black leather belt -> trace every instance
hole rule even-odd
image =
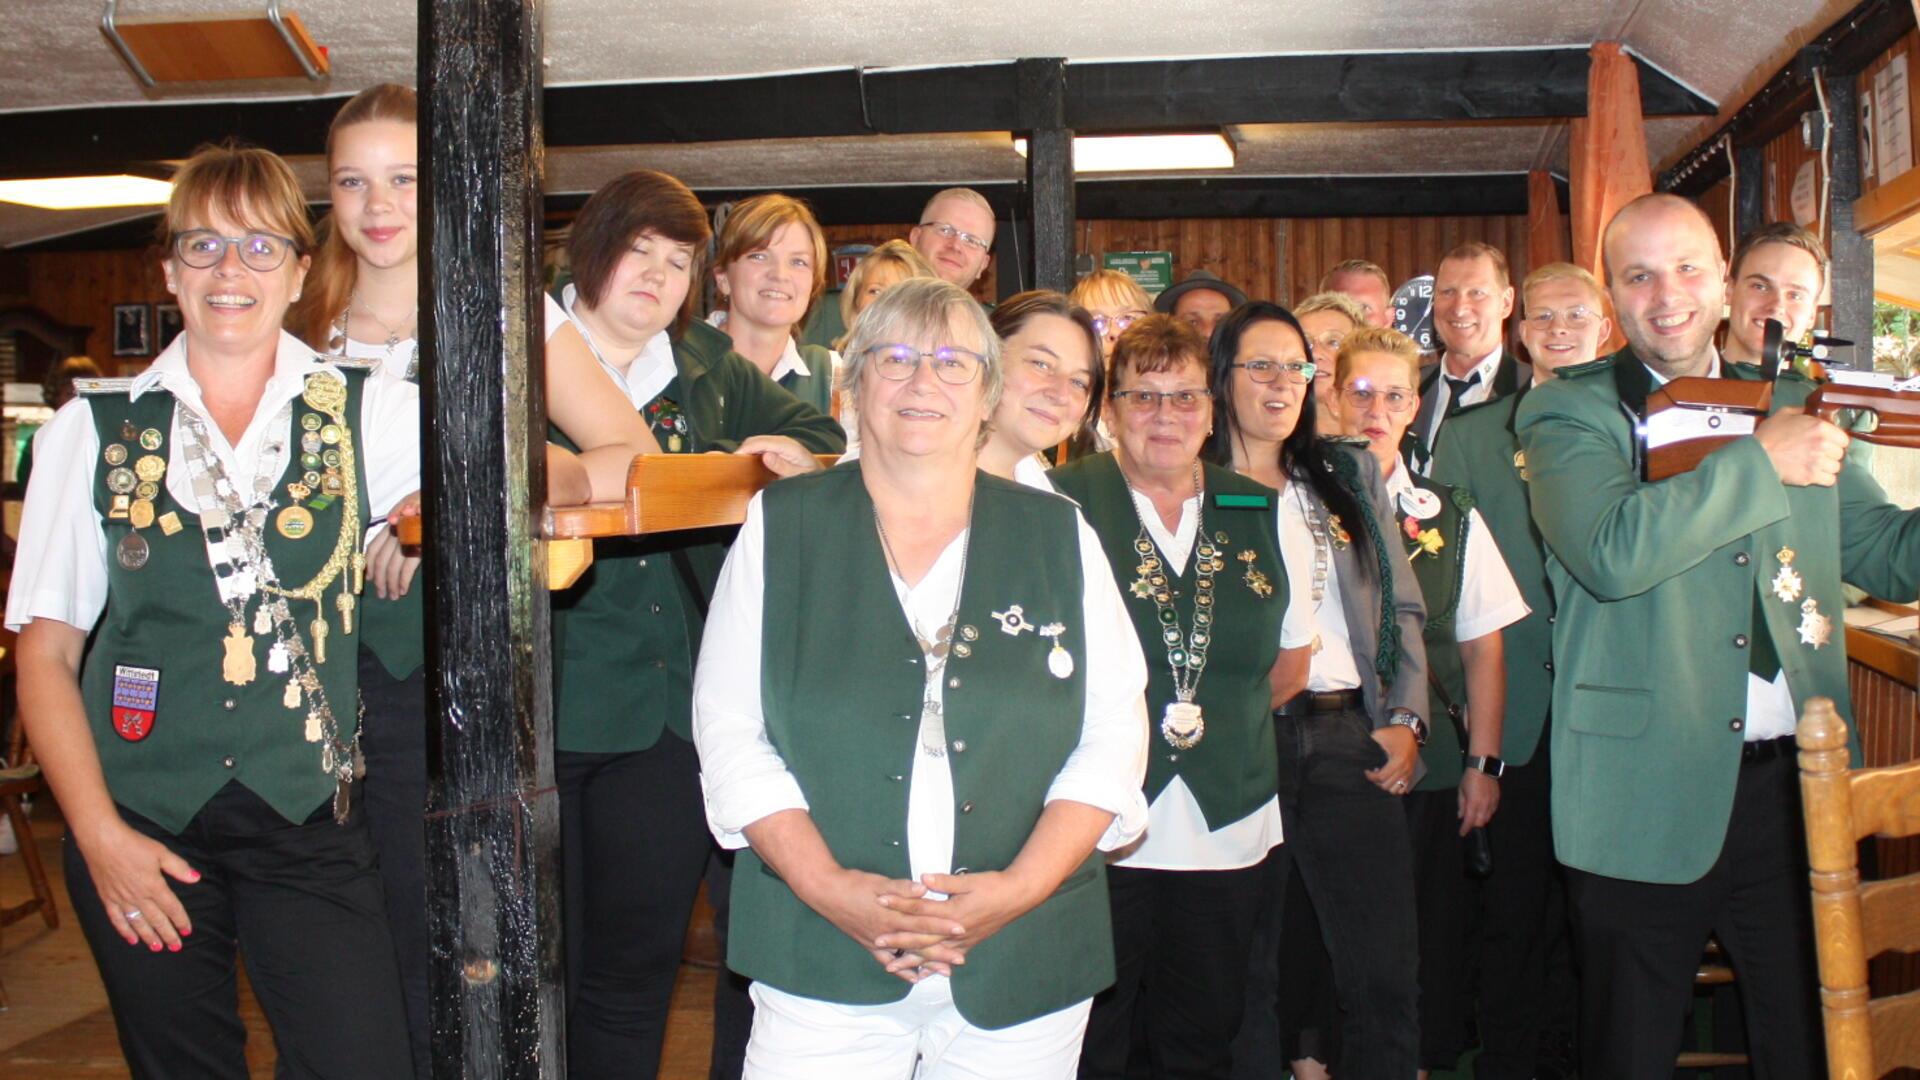
[[[1793,755],[1798,751],[1795,736],[1788,735],[1765,740],[1750,741],[1743,743],[1741,761],[1743,765],[1755,764]]]
[[[1358,688],[1338,691],[1324,692],[1305,691],[1290,699],[1274,711],[1275,717],[1298,717],[1361,710],[1364,706],[1362,694]]]

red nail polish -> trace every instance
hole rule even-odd
[[[177,953],[177,952],[181,951],[182,946],[177,943],[170,946],[170,951]]]
[[[161,950],[161,945],[157,942],[150,943],[150,951],[157,952]]]

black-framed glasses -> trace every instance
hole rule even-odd
[[[1380,391],[1364,385],[1351,385],[1341,391],[1344,397],[1356,407],[1364,411],[1370,408],[1377,398],[1383,402],[1387,411],[1392,414],[1402,414],[1415,408],[1419,401],[1419,395],[1411,391],[1396,389]]]
[[[870,347],[865,351],[869,364],[877,375],[889,381],[902,382],[912,378],[923,360],[927,362],[938,380],[949,385],[965,385],[975,380],[986,360],[981,354],[963,348],[943,346],[927,353],[912,346],[901,344],[882,344]]]
[[[278,269],[296,245],[292,238],[264,232],[251,232],[239,237],[228,237],[210,229],[195,229],[176,233],[171,244],[174,256],[183,264],[191,268],[202,269],[213,267],[223,259],[228,246],[235,248],[243,265],[256,272],[267,273]]]
[[[1233,368],[1244,369],[1252,381],[1259,384],[1271,384],[1283,378],[1289,383],[1303,384],[1312,380],[1319,368],[1315,363],[1306,361],[1276,361],[1268,359],[1255,359],[1243,363],[1238,362],[1228,365]]]
[[[1168,405],[1177,413],[1192,413],[1209,406],[1212,395],[1207,389],[1185,389],[1170,391],[1159,391],[1134,389],[1117,391],[1111,394],[1112,399],[1131,412],[1143,415],[1149,415],[1157,412],[1163,403]]]
[[[1117,333],[1124,332],[1140,319],[1146,317],[1145,312],[1130,312],[1121,315],[1111,316],[1096,314],[1091,318],[1096,334],[1101,337],[1105,337],[1110,329]]]
[[[948,223],[936,221],[925,221],[920,223],[921,227],[930,229],[943,239],[959,239],[961,243],[983,253],[989,250],[991,244],[983,238],[959,229]]]
[[[1558,311],[1551,309],[1529,310],[1524,320],[1526,324],[1543,331],[1550,329],[1557,320],[1563,322],[1568,328],[1576,331],[1585,329],[1592,324],[1596,317],[1592,310],[1584,306],[1576,306]]]

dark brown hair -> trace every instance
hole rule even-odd
[[[1090,367],[1089,403],[1080,425],[1071,439],[1073,454],[1091,452],[1096,428],[1105,395],[1106,372],[1102,356],[1101,336],[1095,331],[1090,313],[1063,294],[1052,290],[1036,289],[1018,293],[998,305],[990,314],[991,325],[1003,343],[1019,332],[1028,321],[1038,315],[1054,315],[1071,321],[1082,331],[1089,349]]]
[[[333,323],[347,307],[358,276],[355,255],[334,227],[331,212],[320,225],[320,242],[300,301],[294,305],[288,321],[293,332],[318,351],[329,349]],[[336,141],[340,131],[357,123],[385,121],[417,125],[417,94],[411,87],[387,82],[362,90],[341,107],[330,125],[327,140],[327,163],[330,176]]]
[[[642,234],[651,233],[694,248],[689,273],[692,285],[672,327],[676,335],[683,332],[692,319],[712,233],[704,207],[690,189],[673,177],[658,171],[637,169],[607,183],[588,199],[573,223],[567,246],[569,265],[579,295],[592,308],[604,299],[613,270]]]
[[[1826,250],[1815,233],[1795,223],[1781,221],[1766,224],[1754,230],[1741,240],[1735,250],[1730,265],[1729,279],[1739,281],[1740,268],[1745,258],[1759,247],[1769,243],[1782,244],[1803,250],[1813,258],[1820,272],[1822,289],[1826,286],[1830,263]]]

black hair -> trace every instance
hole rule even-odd
[[[1206,460],[1230,469],[1233,465],[1233,441],[1237,431],[1232,372],[1242,337],[1255,323],[1277,321],[1293,328],[1305,348],[1310,340],[1292,311],[1268,301],[1254,300],[1238,306],[1216,324],[1210,342],[1211,363],[1209,379],[1216,403],[1214,429],[1201,453]],[[1344,474],[1334,457],[1343,452],[1316,434],[1317,406],[1311,383],[1304,390],[1295,428],[1280,446],[1280,466],[1293,481],[1307,484],[1320,501],[1351,530],[1368,528],[1371,522],[1362,502],[1343,480]],[[1369,559],[1356,560],[1363,574],[1368,573]]]

